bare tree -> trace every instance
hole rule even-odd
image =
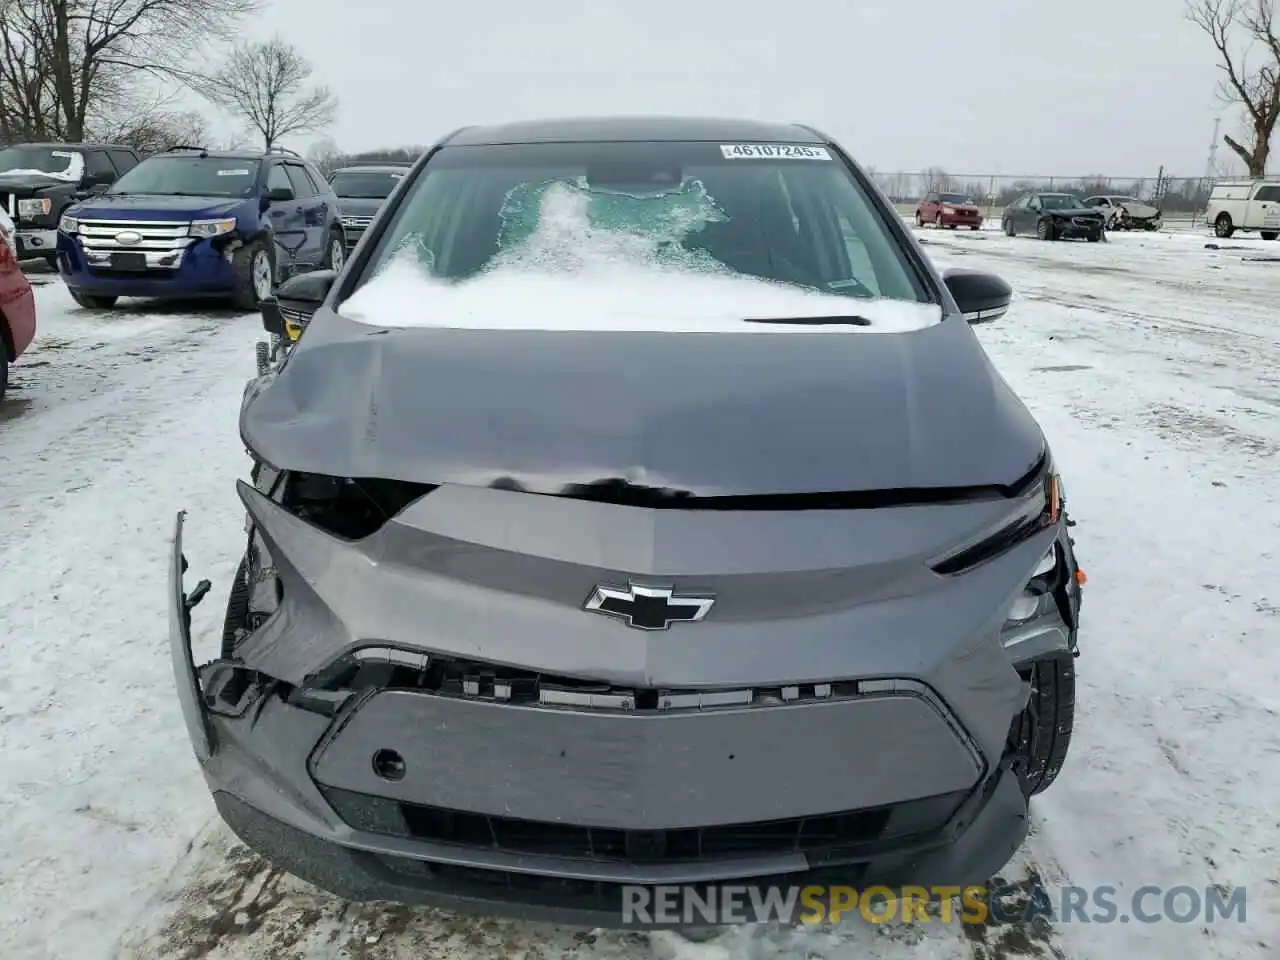
[[[1218,92],[1224,101],[1243,107],[1248,119],[1245,144],[1225,135],[1223,141],[1244,161],[1250,177],[1265,177],[1270,151],[1270,141],[1280,115],[1280,36],[1275,32],[1275,0],[1189,0],[1186,17],[1209,37],[1218,55],[1218,67],[1222,75]]]
[[[326,86],[308,84],[313,69],[297,50],[278,36],[268,41],[239,45],[234,49],[225,65],[199,89],[205,97],[239,116],[260,134],[265,148],[270,149],[287,135],[317,131],[332,123],[338,103]]]
[[[132,146],[144,155],[165,150],[176,145],[195,145],[210,146],[206,119],[195,111],[172,111],[159,109],[103,122],[92,127],[93,139]]]
[[[306,151],[305,156],[318,170],[327,175],[341,165],[342,154],[334,140],[327,136],[319,139]]]
[[[188,65],[200,62],[209,44],[228,39],[241,17],[257,7],[259,0],[220,0],[214,5],[201,0],[0,0],[0,136],[15,138],[43,137],[79,141],[93,121],[128,111],[154,82],[188,84],[200,78]]]
[[[922,171],[921,176],[924,182],[924,191],[947,191],[953,188],[952,178],[942,168],[932,167]]]

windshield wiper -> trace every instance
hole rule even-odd
[[[871,321],[863,316],[855,315],[834,315],[832,316],[808,316],[758,319],[744,318],[742,322],[749,323],[803,325],[847,325],[863,327],[872,326]]]

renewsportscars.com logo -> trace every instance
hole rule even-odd
[[[709,888],[678,886],[626,886],[622,888],[622,921],[626,926],[731,925],[750,923],[818,924],[859,920],[871,923],[900,922],[982,924],[1028,924],[1039,916],[1055,923],[1189,923],[1247,922],[1247,888],[1142,885],[1127,892],[1113,886],[1085,887],[912,886],[896,887],[726,885]]]

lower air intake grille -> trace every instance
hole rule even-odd
[[[366,832],[522,854],[612,862],[650,863],[713,860],[796,852],[810,853],[811,862],[849,848],[891,839],[931,833],[943,827],[966,796],[960,792],[896,805],[817,816],[698,828],[635,831],[596,828],[515,819],[400,802],[332,788],[323,788],[326,799],[349,826]]]

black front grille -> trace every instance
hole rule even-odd
[[[1098,226],[1101,222],[1100,218],[1077,216],[1072,218],[1073,224],[1078,226],[1091,227]]]
[[[886,840],[926,834],[942,829],[965,798],[962,792],[887,806],[818,816],[684,829],[631,831],[532,821],[413,804],[325,787],[324,796],[343,820],[354,829],[417,840],[451,843],[514,853],[610,862],[652,863],[709,860],[798,852],[809,854],[811,862],[839,857],[853,848]]]
[[[309,319],[310,315],[302,311],[297,309],[280,306],[279,309],[281,315],[286,322],[301,326],[305,324]]]

